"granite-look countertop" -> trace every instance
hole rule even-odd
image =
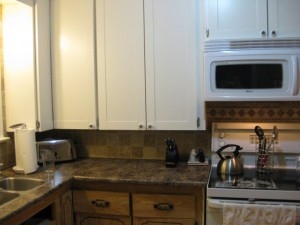
[[[29,191],[27,191],[14,200],[0,206],[0,224],[5,221],[48,196],[61,186],[73,180],[85,182],[100,182],[121,183],[159,185],[182,186],[191,186],[204,187],[206,186],[209,174],[209,165],[197,166],[188,166],[186,162],[179,162],[175,168],[166,168],[164,161],[152,160],[134,160],[89,158],[87,159],[79,159],[74,162],[63,163],[56,165],[56,170],[54,179],[48,182],[44,185],[36,189]],[[31,177],[45,179],[42,169],[39,169],[38,171],[25,176]],[[3,176],[24,176],[15,174],[11,168],[3,171]]]

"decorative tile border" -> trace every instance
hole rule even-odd
[[[287,122],[291,121],[296,122],[300,122],[300,102],[295,102],[206,102],[206,118],[208,122],[217,121],[233,121],[258,122],[283,121]]]

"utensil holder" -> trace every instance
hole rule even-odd
[[[256,164],[256,170],[257,174],[263,176],[271,174],[274,166],[274,154],[273,156],[274,150],[274,142],[272,141],[272,137],[270,136],[271,137],[266,137],[266,140],[264,145],[261,145],[257,144],[256,147],[257,151]]]

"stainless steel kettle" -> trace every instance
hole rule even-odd
[[[230,144],[223,146],[218,150],[217,150],[216,154],[219,156],[220,160],[218,163],[217,167],[217,171],[218,175],[223,175],[223,174],[227,175],[238,176],[243,175],[244,170],[242,160],[241,162],[239,158],[240,154],[239,151],[243,149],[243,148],[238,145],[233,144]],[[228,155],[224,157],[221,153],[224,150],[230,147],[235,147],[235,149],[232,155],[230,156]]]

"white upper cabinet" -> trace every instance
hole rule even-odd
[[[49,11],[49,1],[45,0],[30,0],[19,2],[8,2],[2,6],[3,14],[3,50],[4,70],[5,92],[5,99],[6,121],[7,130],[12,131],[9,127],[16,124],[23,123],[28,127],[41,131],[53,129],[51,88],[50,49]]]
[[[300,23],[299,25],[300,15],[299,11],[300,5],[300,0],[242,0],[244,1],[236,0],[205,0],[205,21],[206,37],[208,40],[217,39],[242,39],[265,38],[275,38],[300,37]]]
[[[201,62],[197,55],[200,50],[199,48],[200,42],[197,35],[197,31],[199,24],[197,19],[199,15],[197,12],[198,8],[197,1],[193,0],[145,0],[145,51],[146,73],[146,97],[147,125],[151,128],[161,130],[193,130],[197,129],[197,79],[197,64]]]
[[[96,0],[97,28],[97,61],[98,65],[99,115],[99,119],[100,129],[117,129],[136,130],[140,126],[146,125],[145,102],[145,75],[144,52],[144,31],[143,8],[143,0]]]
[[[300,7],[300,0],[268,0],[268,12],[269,30],[268,28],[269,33],[269,37],[288,38],[300,38],[300,11],[299,13]]]
[[[109,0],[97,0],[97,43],[99,106],[99,113],[100,129],[117,129],[136,130],[140,129],[175,130],[193,130],[198,129],[197,124],[198,115],[197,102],[197,56],[199,49],[197,37],[197,0]]]
[[[51,7],[52,55],[53,99],[54,121],[54,127],[60,129],[97,129],[96,81],[95,60],[95,40],[94,17],[94,0],[51,0]]]

